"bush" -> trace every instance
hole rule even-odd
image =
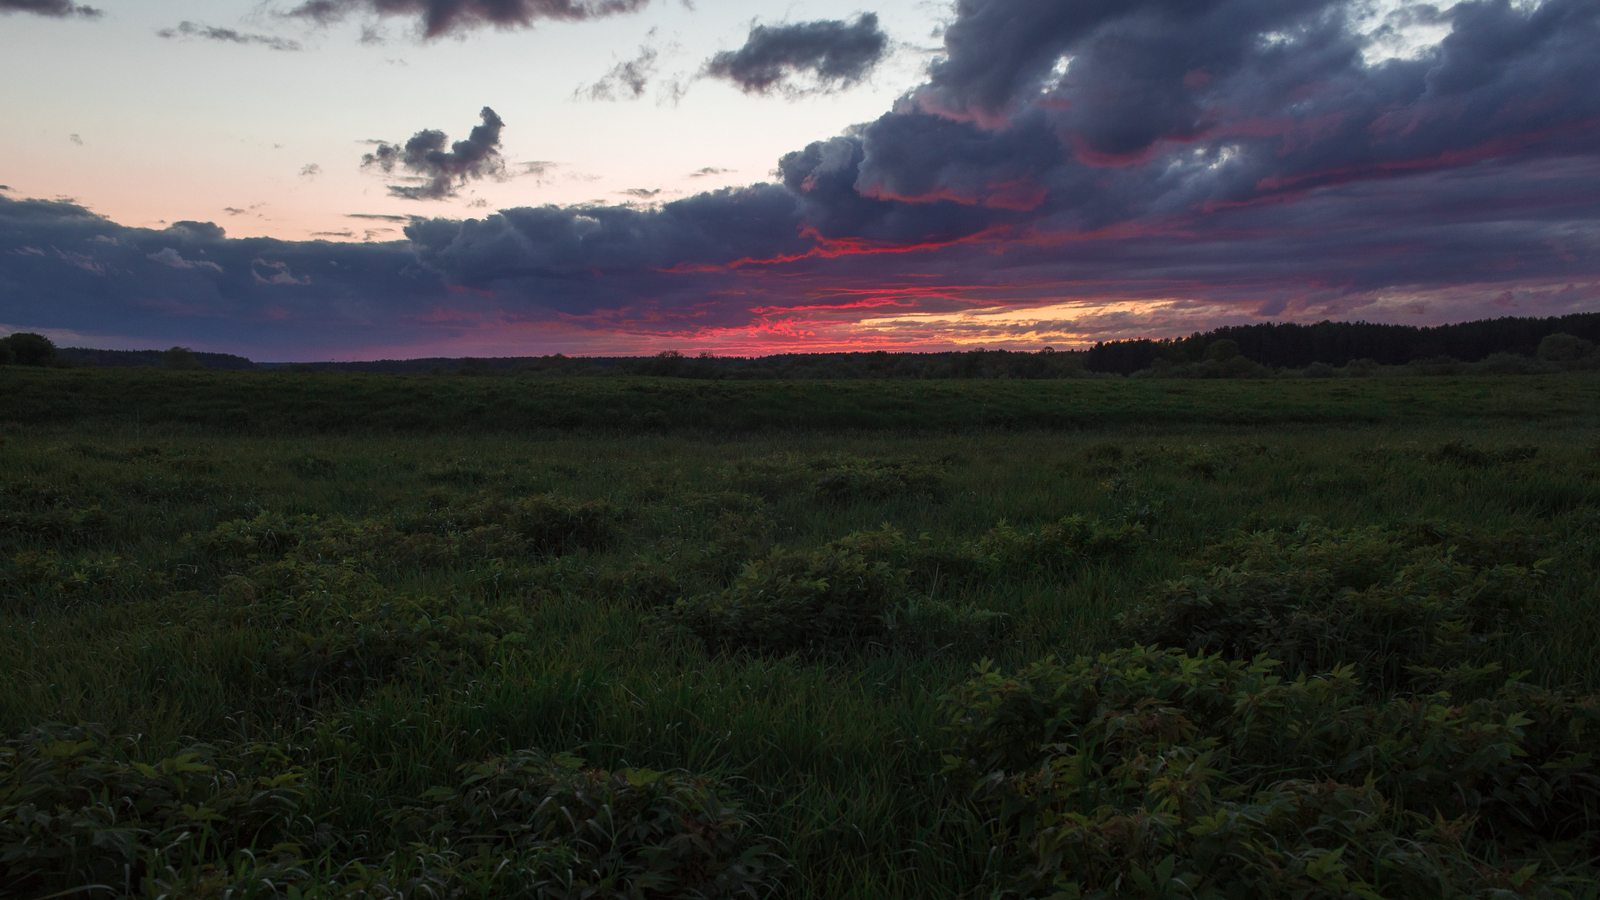
[[[137,886],[161,867],[216,866],[253,851],[264,855],[299,831],[306,794],[303,771],[292,765],[283,750],[273,745],[251,744],[225,750],[205,744],[148,765],[120,759],[110,738],[95,728],[48,725],[0,742],[0,888],[10,897],[83,891],[85,885]]]
[[[475,885],[483,897],[757,897],[769,892],[787,867],[772,842],[760,833],[758,820],[726,800],[718,783],[686,772],[586,769],[576,757],[527,751],[463,767],[458,789],[434,789],[423,796],[432,805],[404,807],[393,815],[397,836],[411,836],[445,852],[438,855],[456,870],[448,881]]]
[[[1347,667],[1287,682],[1275,675],[1276,664],[1131,647],[1063,665],[1049,658],[1008,677],[986,663],[942,701],[950,722],[946,772],[968,788],[974,805],[994,823],[995,863],[1010,890],[1024,897],[1198,896],[1203,897],[1554,896],[1582,870],[1600,832],[1600,769],[1588,749],[1600,735],[1600,700],[1510,684],[1490,697],[1463,705],[1446,694],[1368,701]]]
[[[909,601],[908,571],[882,559],[873,559],[848,544],[835,543],[811,552],[779,550],[764,559],[750,562],[727,591],[677,602],[665,612],[664,621],[671,626],[684,628],[712,647],[782,654],[857,645],[887,638],[891,612]]]
[[[328,844],[307,811],[306,773],[288,760],[305,749],[261,744],[199,746],[149,765],[119,760],[106,734],[92,727],[46,726],[14,739],[0,739],[0,889],[8,896],[55,896],[100,890],[120,896],[307,898],[432,896],[497,898],[682,897],[760,897],[772,892],[788,865],[755,818],[727,800],[722,784],[685,772],[588,769],[575,757],[527,751],[462,766],[457,787],[436,787],[391,809],[387,845],[405,848],[366,859],[336,857],[330,848],[307,860],[312,845]]]
[[[1062,577],[1086,561],[1127,553],[1143,538],[1144,528],[1138,525],[1107,527],[1073,515],[1033,530],[1020,530],[1002,523],[978,541],[958,544],[935,541],[926,534],[912,540],[894,528],[852,533],[811,552],[781,550],[749,564],[726,591],[678,600],[662,617],[667,626],[685,629],[712,647],[771,653],[811,652],[889,642],[917,644],[948,639],[966,629],[965,638],[981,637],[996,614],[931,599],[941,585],[960,585],[977,580],[1044,574]]]
[[[539,495],[514,500],[492,497],[468,505],[449,507],[438,514],[430,524],[444,531],[470,530],[499,526],[522,538],[539,554],[557,555],[578,550],[598,550],[608,546],[615,536],[614,524],[620,514],[605,502],[578,503],[549,495]]]
[[[1122,617],[1123,634],[1132,641],[1245,660],[1264,655],[1287,663],[1290,672],[1318,672],[1345,664],[1375,688],[1393,689],[1418,683],[1420,668],[1445,669],[1475,660],[1489,639],[1526,619],[1547,562],[1536,558],[1537,543],[1522,535],[1486,535],[1422,527],[1395,529],[1374,527],[1339,531],[1308,522],[1295,531],[1246,533],[1206,549],[1190,565],[1191,574],[1155,587],[1143,606]]]
[[[811,485],[810,496],[819,503],[838,504],[866,501],[879,502],[902,497],[937,500],[944,493],[943,474],[940,468],[922,463],[886,460],[846,459],[835,461],[820,461],[812,464],[812,468],[820,473]]]
[[[162,353],[162,359],[163,367],[170,370],[186,371],[203,369],[204,367],[196,357],[191,349],[179,346],[174,346]]]
[[[0,339],[0,343],[9,351],[10,362],[26,366],[47,366],[55,360],[57,353],[55,345],[48,338],[35,333],[19,332]]]
[[[1550,371],[1551,367],[1543,365],[1521,354],[1501,351],[1494,353],[1471,365],[1471,374],[1488,375],[1519,375],[1534,374]]]
[[[1539,360],[1554,362],[1567,362],[1580,360],[1594,351],[1594,344],[1590,341],[1565,333],[1554,333],[1544,337],[1537,347],[1536,356]]]

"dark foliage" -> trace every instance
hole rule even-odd
[[[0,340],[10,359],[0,358],[0,362],[6,362],[29,366],[45,366],[51,364],[57,357],[57,348],[49,339],[39,334],[24,332],[16,332]]]
[[[1156,586],[1147,605],[1124,619],[1129,640],[1233,659],[1268,657],[1285,663],[1290,674],[1323,672],[1342,665],[1376,690],[1412,689],[1429,683],[1442,669],[1479,662],[1480,651],[1497,634],[1525,624],[1537,603],[1536,589],[1548,562],[1538,558],[1539,542],[1525,534],[1485,535],[1462,529],[1372,527],[1341,532],[1308,522],[1293,532],[1250,532],[1207,548],[1190,565],[1190,575]]]
[[[1447,356],[1459,361],[1475,362],[1504,351],[1533,357],[1547,338],[1559,334],[1569,335],[1570,341],[1559,340],[1546,348],[1544,357],[1567,357],[1600,340],[1600,313],[1585,313],[1545,319],[1509,317],[1430,327],[1354,322],[1325,321],[1309,325],[1277,323],[1225,327],[1179,339],[1152,340],[1142,339],[1098,343],[1087,352],[1086,368],[1095,372],[1128,374],[1154,366],[1159,359],[1178,364],[1213,359],[1231,349],[1248,359],[1272,367],[1304,368],[1315,363],[1339,365],[1367,358],[1384,365],[1400,365],[1415,361]]]

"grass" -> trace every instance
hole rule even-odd
[[[1001,670],[1113,649],[1124,637],[1117,616],[1188,569],[1188,559],[1244,530],[1290,529],[1311,517],[1333,530],[1424,522],[1536,536],[1552,564],[1537,590],[1548,609],[1522,629],[1488,638],[1493,659],[1538,687],[1599,691],[1600,430],[1593,377],[1177,384],[1155,382],[728,384],[619,379],[577,382],[337,375],[1,371],[0,484],[0,734],[14,738],[44,723],[93,723],[113,737],[104,758],[150,763],[192,746],[280,745],[304,775],[296,860],[324,874],[404,848],[393,816],[458,783],[460,767],[530,749],[575,754],[600,770],[688,770],[724,786],[792,866],[775,882],[784,897],[986,897],[1010,884],[994,857],[994,820],[944,773],[950,711],[940,704],[986,658]],[[948,553],[968,552],[1002,523],[1025,532],[1077,515],[1105,526],[1142,525],[1134,553],[1011,568],[964,580],[942,570],[925,595],[939,609],[995,613],[941,642],[869,639],[782,655],[708,647],[664,621],[659,604],[726,591],[743,564],[780,550],[809,554],[849,534],[890,527]],[[493,499],[548,496],[556,503],[607,510],[605,541],[555,554],[523,541]],[[303,516],[301,548],[228,556],[207,539],[230,521]],[[114,894],[218,891],[220,861],[191,853],[194,870],[161,879],[156,858]],[[79,886],[65,876],[13,883],[39,896]],[[306,674],[311,652],[347,662],[346,675]],[[1059,431],[975,427],[996,422],[1073,426]],[[594,431],[557,431],[569,413]],[[915,471],[911,482],[872,474]]]
[[[491,378],[272,372],[250,373],[0,367],[0,421],[24,424],[193,425],[216,431],[257,435],[349,433],[527,433],[549,430],[755,432],[776,429],[951,433],[1007,428],[1082,428],[1192,424],[1297,424],[1401,423],[1421,418],[1484,421],[1555,421],[1586,416],[1600,400],[1600,382],[1589,373],[1516,377],[1238,380],[1215,384],[1160,380],[735,382],[633,377],[599,379]]]

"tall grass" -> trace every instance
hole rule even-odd
[[[190,744],[283,743],[307,771],[306,814],[326,840],[303,851],[330,860],[377,859],[400,846],[385,817],[440,785],[455,784],[460,766],[530,748],[580,755],[599,769],[682,769],[722,779],[794,864],[780,888],[790,897],[986,896],[995,887],[990,824],[941,773],[946,721],[938,701],[986,657],[1002,668],[1110,649],[1119,638],[1117,617],[1201,550],[1242,530],[1292,528],[1311,517],[1334,529],[1431,521],[1490,532],[1523,531],[1542,539],[1552,574],[1538,588],[1549,610],[1524,631],[1495,639],[1498,661],[1536,685],[1600,689],[1600,423],[1541,394],[1531,408],[1572,412],[1540,425],[1507,419],[1450,424],[1125,425],[1058,432],[975,431],[944,435],[795,431],[734,437],[687,434],[315,434],[245,437],[170,421],[8,426],[0,450],[0,735],[16,736],[43,723],[93,723],[128,739],[114,755],[142,761],[169,757]],[[948,547],[973,546],[1000,523],[1026,530],[1076,515],[1101,524],[1144,527],[1136,552],[1069,565],[1007,569],[978,580],[939,579],[930,591],[937,601],[996,614],[980,633],[938,645],[878,643],[785,656],[704,646],[664,625],[659,610],[621,588],[653,577],[690,597],[725,589],[742,564],[778,549],[809,553],[852,533],[889,528]],[[198,540],[221,525],[266,514],[381,525],[465,548],[422,560],[393,549],[296,563],[369,578],[374,604],[408,596],[498,604],[507,617],[479,655],[413,652],[380,678],[298,694],[271,679],[295,622],[269,627],[240,623],[225,583],[260,563],[209,557]],[[491,498],[541,496],[616,510],[606,546],[551,555],[452,527],[451,511]],[[923,467],[940,489],[898,492],[858,479],[816,484],[840,459],[864,473],[886,460]],[[1493,383],[1436,403],[1510,404],[1555,382]],[[1341,383],[1354,409],[1396,386]],[[1150,403],[1169,385],[1131,384]],[[1440,450],[1450,445],[1482,450],[1486,460]]]

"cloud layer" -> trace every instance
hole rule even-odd
[[[622,352],[697,345],[724,352],[967,343],[1055,343],[1175,333],[1246,321],[1351,318],[1428,324],[1501,315],[1553,315],[1600,308],[1600,28],[1594,0],[1470,0],[1443,11],[1415,5],[1374,24],[1367,5],[1337,0],[1160,0],[1059,4],[1020,0],[963,0],[926,82],[875,121],[784,155],[774,183],[709,192],[657,205],[511,208],[478,219],[406,218],[404,242],[364,245],[227,239],[215,225],[183,222],[161,231],[122,228],[70,203],[0,199],[0,323],[135,335],[279,358],[403,353]],[[470,138],[452,145],[436,130],[373,151],[369,165],[417,179],[391,188],[403,196],[441,196],[499,171],[500,120],[488,109]],[[1438,45],[1411,49],[1406,30],[1420,22],[1449,32]]]

